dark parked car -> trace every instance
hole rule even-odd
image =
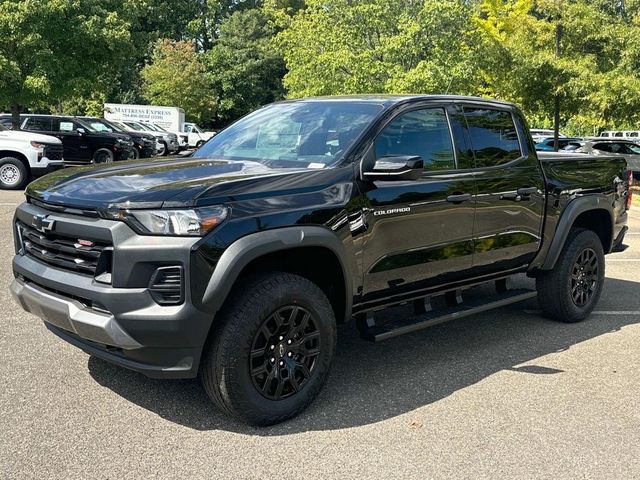
[[[98,132],[82,119],[76,117],[51,115],[23,114],[21,118],[20,128],[26,131],[54,136],[63,141],[65,164],[108,163],[115,161],[125,160],[133,156],[133,142],[130,136],[118,133]]]
[[[624,158],[553,153],[537,155],[521,112],[512,104],[476,98],[447,96],[355,96],[288,101],[263,107],[223,130],[188,158],[132,162],[59,171],[32,182],[16,212],[12,293],[24,309],[40,316],[54,334],[95,356],[153,377],[180,378],[200,376],[208,395],[223,411],[253,425],[273,424],[294,416],[310,404],[325,383],[336,350],[337,324],[354,319],[364,339],[376,342],[489,309],[536,297],[545,316],[565,323],[584,320],[596,306],[604,284],[605,256],[623,241],[630,202],[629,175]],[[381,323],[375,311],[409,301],[418,316],[402,315],[390,323]],[[465,290],[483,282],[495,282],[495,293],[465,302]],[[519,272],[535,278],[537,289],[509,289],[506,280]]]
[[[129,136],[132,140],[134,144],[133,154],[131,158],[149,158],[156,155],[156,140],[154,136],[128,131],[116,124],[108,120],[95,117],[79,117],[88,123],[95,131],[102,132],[119,133]]]

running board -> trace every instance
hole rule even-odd
[[[403,320],[377,325],[370,320],[370,326],[361,330],[361,335],[363,339],[374,342],[380,342],[394,337],[424,329],[428,327],[465,317],[529,299],[536,296],[535,290],[521,288],[513,289],[491,295],[489,298],[475,299],[446,308],[439,311],[428,311],[421,315]]]

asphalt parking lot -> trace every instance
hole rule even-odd
[[[197,381],[155,381],[88,356],[49,333],[39,319],[20,310],[9,294],[13,248],[10,228],[14,208],[23,196],[20,192],[0,192],[0,298],[3,306],[0,318],[0,478],[227,478],[231,479],[366,478],[430,479],[447,478],[640,478],[640,207],[632,211],[626,250],[608,257],[604,294],[594,315],[584,323],[569,325],[550,322],[539,316],[535,300],[443,325],[375,345],[360,340],[350,324],[341,328],[337,356],[329,383],[311,408],[294,420],[275,427],[254,430],[229,420],[213,408]]]

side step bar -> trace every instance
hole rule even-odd
[[[536,296],[535,290],[521,288],[502,291],[490,296],[461,303],[439,311],[429,311],[419,316],[380,325],[375,324],[369,319],[367,323],[371,326],[361,329],[361,335],[363,339],[374,342],[380,342],[401,335],[417,331],[431,326],[483,312],[532,298]]]

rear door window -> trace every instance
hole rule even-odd
[[[502,110],[483,108],[467,108],[463,109],[469,132],[477,168],[489,167],[504,164],[519,158],[522,154],[514,121],[510,112]]]
[[[23,128],[27,130],[50,132],[52,131],[52,117],[29,117],[25,123]]]
[[[449,126],[445,112],[443,108],[430,108],[411,111],[400,115],[390,122],[376,139],[375,146],[376,157],[412,155],[420,156],[424,162],[424,170],[429,171],[456,169],[453,146]]]

